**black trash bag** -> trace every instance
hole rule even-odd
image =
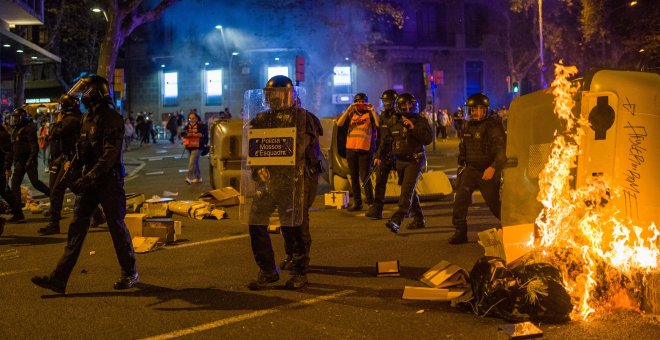
[[[479,259],[473,267],[470,273],[470,281],[474,299],[471,303],[474,312],[481,316],[491,315],[499,317],[511,322],[519,322],[529,320],[529,315],[521,313],[518,309],[518,301],[520,298],[518,283],[512,272],[506,266],[506,262],[500,258],[487,256]]]
[[[535,321],[541,321],[545,323],[556,323],[565,322],[570,320],[569,315],[573,308],[569,295],[563,286],[563,282],[561,274],[558,268],[546,263],[534,263],[527,265],[523,265],[513,269],[513,273],[520,285],[525,296],[525,302],[521,308],[522,311],[530,315],[531,319]]]
[[[3,200],[0,200],[0,214],[7,214],[11,213],[11,208],[7,202]]]
[[[510,322],[535,321],[550,323],[564,322],[569,320],[569,314],[573,308],[568,294],[563,286],[561,275],[558,269],[550,264],[542,263],[524,264],[512,269],[507,268],[505,261],[496,257],[483,257],[477,261],[470,273],[470,281],[473,293],[473,299],[470,303],[474,312],[481,316],[496,316]]]

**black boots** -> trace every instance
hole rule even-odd
[[[247,285],[248,289],[253,290],[260,290],[268,287],[273,283],[277,282],[279,279],[279,273],[276,271],[272,272],[268,272],[260,271],[256,280],[252,281]]]
[[[304,274],[293,274],[291,278],[285,283],[285,287],[288,289],[294,290],[299,289],[304,287],[308,282],[307,276]]]
[[[385,223],[385,224],[388,229],[392,232],[396,234],[399,233],[400,225],[401,222],[393,219],[389,220]]]
[[[455,231],[455,233],[451,236],[449,240],[448,239],[449,244],[460,244],[467,243],[468,240],[467,236],[467,232],[461,231]]]
[[[416,229],[421,229],[426,227],[426,225],[424,219],[415,219],[409,224],[408,224],[406,228],[409,229],[413,230]]]
[[[56,293],[63,294],[65,293],[66,283],[61,282],[54,279],[49,276],[35,276],[30,279],[34,284],[43,288],[48,289]]]
[[[362,203],[353,203],[352,205],[347,208],[347,211],[353,212],[356,211],[360,211],[364,208],[363,207]]]
[[[365,216],[372,219],[382,219],[382,206],[379,206],[375,204],[371,206]]]
[[[38,232],[42,235],[48,235],[59,234],[60,232],[60,228],[59,224],[56,224],[51,222],[45,227],[39,229]]]
[[[121,276],[119,280],[115,283],[113,288],[117,290],[129,289],[130,288],[134,287],[139,281],[138,273],[128,276]]]

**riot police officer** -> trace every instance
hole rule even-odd
[[[264,100],[269,109],[258,113],[253,119],[248,113],[250,131],[256,131],[265,134],[279,128],[294,128],[295,139],[290,143],[295,143],[295,148],[286,143],[273,145],[256,144],[264,139],[251,139],[248,160],[252,157],[257,158],[255,153],[264,151],[268,154],[276,147],[275,154],[294,158],[293,165],[289,160],[277,166],[277,161],[265,157],[262,164],[250,166],[253,180],[249,183],[242,183],[242,187],[254,185],[256,190],[249,209],[248,220],[252,251],[257,264],[260,269],[257,279],[248,284],[248,288],[252,290],[262,289],[279,280],[279,274],[275,264],[274,254],[267,228],[272,213],[277,209],[286,248],[291,250],[291,264],[292,276],[284,286],[289,289],[299,289],[307,284],[306,272],[309,261],[309,249],[311,242],[308,211],[314,198],[318,175],[322,170],[320,164],[318,138],[321,127],[317,118],[311,113],[296,105],[297,95],[291,79],[284,76],[275,76],[268,81],[264,89]],[[291,140],[292,137],[278,138],[267,139],[281,141]]]
[[[0,176],[0,195],[7,203],[11,209],[13,215],[9,221],[16,222],[25,220],[20,204],[15,198],[8,185],[8,179],[11,175],[11,170],[13,159],[13,155],[11,137],[9,133],[2,122],[2,117],[0,117],[0,165],[2,166],[3,172]],[[1,221],[4,226],[4,218]]]
[[[488,117],[489,103],[488,97],[480,93],[470,95],[466,104],[466,117],[467,123],[463,131],[463,137],[459,145],[458,167],[458,179],[454,203],[452,222],[456,230],[449,240],[449,244],[459,244],[467,242],[467,214],[474,190],[478,188],[492,213],[499,219],[501,203],[499,193],[501,178],[501,172],[506,162],[505,150],[506,146],[506,136],[502,124],[492,117]]]
[[[33,187],[47,196],[51,195],[49,189],[46,184],[39,180],[38,173],[38,159],[39,150],[36,126],[30,121],[29,116],[26,110],[22,108],[16,108],[12,114],[12,124],[13,128],[12,135],[12,143],[14,162],[13,161],[14,171],[11,180],[11,188],[13,196],[19,203],[20,206],[24,206],[21,202],[21,191],[20,186],[26,173]]]
[[[404,218],[410,211],[413,216],[413,222],[406,227],[410,229],[417,229],[425,227],[424,217],[416,190],[416,185],[420,175],[426,159],[424,146],[430,144],[433,140],[433,133],[428,121],[418,113],[416,99],[411,94],[403,93],[396,98],[396,113],[389,122],[383,136],[384,140],[381,145],[379,155],[387,153],[389,147],[396,160],[396,167],[401,187],[401,192],[397,210],[386,223],[386,227],[395,233],[399,232],[400,226]]]
[[[379,148],[374,157],[374,166],[377,166],[376,181],[374,192],[374,203],[364,216],[376,219],[382,219],[382,213],[387,182],[389,174],[394,168],[395,164],[394,158],[391,152],[391,145],[387,148]],[[398,93],[392,89],[388,89],[382,93],[381,98],[383,110],[379,116],[379,126],[380,128],[378,136],[377,145],[384,142],[383,136],[388,128],[388,124],[392,119],[395,114],[395,103]]]
[[[97,75],[83,77],[68,91],[68,95],[79,98],[90,112],[83,118],[77,154],[73,167],[82,166],[83,176],[73,181],[70,189],[79,196],[72,221],[69,227],[67,243],[64,253],[53,272],[48,276],[36,276],[31,279],[33,283],[59,293],[64,293],[67,282],[82,248],[82,244],[90,225],[90,219],[95,208],[100,202],[108,221],[108,226],[121,270],[121,276],[114,285],[114,289],[128,289],[138,284],[138,275],[135,264],[136,261],[130,234],[124,222],[126,207],[124,185],[125,174],[122,159],[122,147],[124,128],[122,116],[114,109],[107,80]]]
[[[50,207],[48,212],[48,216],[50,220],[47,226],[38,230],[38,232],[45,235],[56,234],[60,233],[60,227],[59,222],[61,218],[61,213],[65,192],[71,183],[71,179],[78,178],[82,175],[80,167],[71,168],[71,163],[74,159],[75,151],[75,146],[78,141],[80,133],[82,115],[79,108],[80,100],[65,93],[59,100],[59,110],[56,121],[51,128],[49,134],[51,161],[49,165],[50,179],[49,183],[51,192],[50,199]],[[97,207],[94,212],[92,226],[96,226],[105,220],[101,209]]]

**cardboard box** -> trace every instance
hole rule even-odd
[[[197,198],[211,201],[214,205],[219,206],[230,206],[237,205],[241,203],[240,194],[237,190],[232,187],[223,187],[225,188],[216,189],[202,194]]]
[[[485,248],[485,256],[494,256],[504,259],[508,264],[518,259],[533,250],[533,244],[534,226],[532,222],[528,224],[524,224],[512,226],[508,226],[501,229],[491,229],[478,233],[480,241],[478,242]]]
[[[158,237],[160,242],[167,243],[175,241],[175,225],[174,221],[170,218],[149,218],[143,221],[143,228],[142,233],[144,237]]]
[[[136,253],[145,253],[157,249],[161,243],[159,243],[159,237],[134,237],[132,240],[134,251]]]
[[[347,208],[349,203],[349,195],[348,191],[332,191],[324,195],[325,203],[325,207],[335,207],[339,209]]]
[[[526,339],[539,338],[543,337],[543,331],[539,328],[530,322],[520,322],[522,323],[510,324],[504,324],[499,326],[499,329],[503,331],[510,339]]]
[[[148,203],[144,202],[140,211],[140,212],[147,215],[147,217],[169,217],[168,202]]]
[[[183,200],[181,201],[173,201],[168,204],[168,210],[172,213],[179,215],[197,219],[202,219],[211,214],[212,207],[209,202],[201,201],[191,201]]]
[[[127,212],[135,213],[139,212],[141,207],[145,200],[145,198],[144,194],[130,193],[126,195],[126,208]]]
[[[424,283],[433,288],[445,288],[455,286],[469,285],[469,275],[466,270],[456,265],[452,264],[447,261],[442,261],[423,274],[420,280]]]
[[[398,260],[392,260],[390,261],[381,261],[377,262],[376,266],[377,272],[377,276],[381,277],[388,276],[400,276],[400,266]]]
[[[464,294],[469,288],[461,289],[445,289],[431,288],[421,287],[405,286],[402,298],[412,300],[419,300],[442,301],[449,301],[453,299],[457,298]]]
[[[131,237],[138,237],[142,236],[142,229],[143,221],[147,215],[139,213],[130,213],[125,215],[125,219],[124,220]]]

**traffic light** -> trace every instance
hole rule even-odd
[[[515,81],[514,83],[513,81],[512,88],[512,92],[514,93],[518,93],[519,91],[519,82]]]

